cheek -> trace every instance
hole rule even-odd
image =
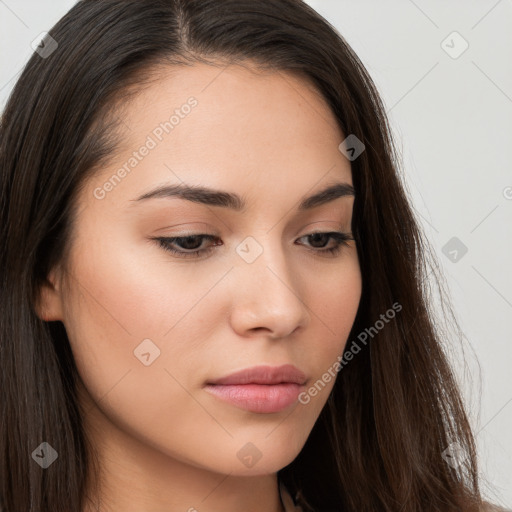
[[[76,277],[90,293],[85,297],[90,316],[94,317],[93,324],[103,331],[107,330],[115,337],[121,336],[130,337],[134,340],[148,338],[161,338],[178,326],[200,300],[205,288],[213,285],[215,276],[200,275],[188,269],[194,264],[173,263],[171,256],[158,246],[156,242],[142,239],[142,235],[135,233],[122,222],[112,224],[116,226],[116,232],[98,233],[90,238],[94,241],[90,243],[83,241],[75,251],[74,266]],[[82,232],[92,231],[94,227],[86,225]],[[109,241],[102,244],[101,239]]]
[[[323,350],[319,351],[324,364],[329,361],[333,360],[342,352],[353,324],[360,302],[362,291],[362,279],[358,260],[354,250],[342,263],[333,270],[329,269],[324,275],[319,275],[313,280],[308,281],[307,303],[312,321],[317,325],[317,338],[322,344]]]
[[[340,358],[348,341],[348,337],[352,328],[359,305],[362,291],[362,280],[357,255],[351,253],[349,257],[331,273],[320,276],[313,282],[308,282],[309,287],[307,304],[311,314],[311,320],[314,325],[310,330],[314,340],[307,349],[307,362],[312,370],[312,377],[305,390],[299,397],[299,407],[306,407],[314,419],[319,415],[326,402],[338,376]]]
[[[195,346],[194,340],[204,337],[205,322],[200,321],[212,302],[202,300],[205,290],[214,286],[216,275],[192,276],[190,271],[181,271],[182,265],[171,266],[165,254],[151,260],[147,257],[155,252],[144,245],[124,247],[122,240],[111,241],[107,246],[88,244],[86,250],[76,250],[72,265],[73,291],[67,301],[66,328],[78,357],[87,357],[94,362],[98,371],[102,366],[110,375],[110,380],[124,368],[141,364],[138,347],[144,340],[144,353],[151,352],[150,360],[179,359],[185,370],[187,358],[184,352],[190,353]]]
[[[133,251],[113,251],[112,247],[122,247],[112,243],[108,250],[90,244],[86,251],[77,251],[73,266],[74,286],[67,302],[65,324],[81,380],[95,404],[116,427],[158,450],[194,464],[199,463],[194,457],[211,461],[218,459],[218,442],[231,443],[227,453],[224,470],[228,472],[241,465],[236,455],[244,439],[230,438],[218,423],[191,394],[202,376],[202,368],[212,364],[197,350],[192,349],[203,340],[209,340],[209,322],[201,321],[206,312],[213,311],[216,301],[205,294],[205,283],[209,283],[207,290],[213,287],[219,276],[206,275],[196,280],[196,287],[191,282],[190,273],[174,271],[170,280],[170,268],[163,256],[157,267],[162,273],[156,272],[155,267],[141,264],[146,259]],[[143,350],[137,350],[143,340],[145,344]],[[218,317],[220,313],[211,313],[211,318]]]

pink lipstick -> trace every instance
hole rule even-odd
[[[242,370],[216,380],[207,382],[205,386],[205,390],[224,401],[251,412],[258,413],[273,413],[282,411],[297,401],[298,396],[307,379],[304,373],[290,363],[279,367],[263,366],[258,366]]]

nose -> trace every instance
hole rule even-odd
[[[241,259],[237,264],[231,275],[232,286],[231,293],[232,302],[230,319],[232,327],[239,335],[245,337],[261,332],[274,339],[288,337],[297,330],[306,326],[310,318],[308,307],[305,302],[304,293],[307,287],[302,274],[290,267],[282,248],[278,243],[273,249],[267,244],[258,258],[250,264]]]

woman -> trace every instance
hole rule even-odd
[[[342,37],[322,18],[300,0],[81,0],[56,24],[28,62],[5,108],[0,129],[2,264],[1,498],[4,511],[291,511],[484,511],[479,485],[474,440],[452,372],[443,353],[424,286],[431,257],[404,191],[382,103],[366,70]]]

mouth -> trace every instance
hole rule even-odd
[[[204,390],[223,401],[245,410],[256,413],[275,413],[285,410],[297,401],[299,394],[307,379],[304,373],[293,365],[288,364],[279,367],[259,366],[242,370],[211,382],[206,382]]]

